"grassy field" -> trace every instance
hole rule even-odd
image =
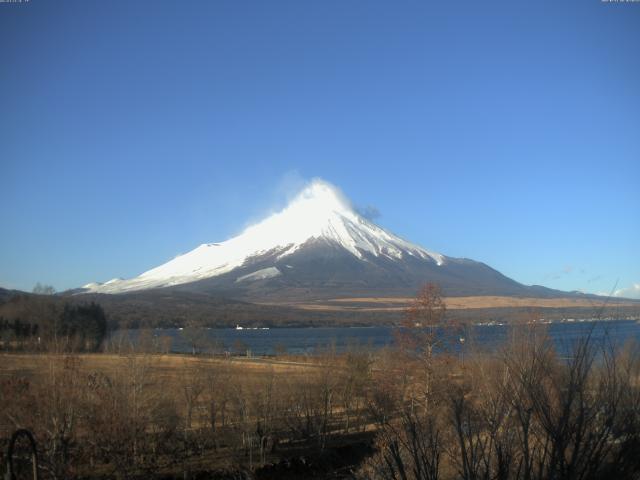
[[[586,308],[598,309],[605,301],[597,301],[591,298],[540,298],[493,296],[469,296],[467,297],[448,297],[444,298],[447,309],[452,310],[514,308]],[[413,299],[409,297],[358,297],[356,298],[340,298],[310,302],[293,303],[289,305],[305,310],[319,311],[402,312],[410,305]],[[640,307],[639,302],[611,299],[605,303],[607,307]]]
[[[287,375],[294,375],[303,373],[307,370],[317,368],[317,363],[305,363],[294,357],[283,357],[279,359],[235,357],[225,358],[216,358],[185,355],[137,354],[140,358],[144,358],[149,364],[151,371],[169,379],[178,379],[183,371],[190,368],[218,368],[223,367],[231,373],[241,375],[261,375],[273,373]],[[46,374],[51,363],[60,361],[60,354],[3,353],[0,356],[0,376],[22,375],[36,378],[41,375]],[[125,367],[131,356],[101,353],[83,353],[73,355],[79,362],[80,371],[85,372],[100,371],[112,374]]]
[[[121,355],[101,353],[60,354],[0,353],[0,444],[0,451],[15,428],[22,427],[33,431],[41,447],[50,453],[50,468],[62,475],[98,473],[108,477],[129,470],[138,478],[146,478],[145,469],[171,478],[206,471],[225,472],[276,466],[284,459],[313,456],[319,459],[348,445],[366,445],[374,434],[351,420],[352,428],[344,428],[345,406],[333,400],[329,412],[324,409],[319,392],[322,388],[337,389],[338,381],[343,381],[344,361],[335,359],[329,366],[319,357],[314,362],[288,356],[276,359],[231,357],[214,358],[201,356],[130,353]],[[56,450],[61,438],[72,443],[77,451],[63,463]],[[353,459],[345,458],[335,466],[341,468]],[[96,444],[84,451],[79,447],[87,442]],[[330,460],[323,460],[323,469],[332,468]]]
[[[486,478],[534,480],[565,477],[563,471],[587,471],[585,478],[636,480],[640,474],[640,351],[634,343],[615,349],[584,339],[569,356],[558,357],[544,325],[521,324],[502,346],[485,353],[469,342],[464,356],[453,352],[431,353],[441,339],[423,329],[408,331],[398,339],[398,348],[371,352],[355,349],[340,355],[330,351],[311,357],[242,358],[152,354],[127,352],[120,354],[22,353],[0,354],[0,452],[6,451],[8,438],[17,427],[33,431],[40,453],[41,478],[123,478],[313,479],[390,480],[402,478],[400,471],[430,468],[443,480]]]

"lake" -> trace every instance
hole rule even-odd
[[[329,327],[307,328],[237,329],[206,328],[194,329],[155,329],[151,331],[121,330],[114,332],[109,341],[115,345],[130,341],[133,345],[142,342],[150,343],[155,349],[177,353],[191,353],[194,344],[199,351],[222,353],[226,351],[234,353],[243,353],[250,351],[252,355],[272,355],[285,352],[291,354],[312,354],[320,352],[330,346],[341,352],[353,347],[379,349],[392,344],[394,337],[394,327]],[[559,352],[569,352],[576,341],[589,334],[597,341],[608,339],[619,346],[628,340],[634,339],[640,343],[640,322],[633,320],[610,320],[606,321],[586,321],[558,322],[545,325]],[[465,349],[471,342],[483,349],[492,349],[503,343],[513,329],[507,325],[475,325],[465,335]],[[452,343],[454,351],[462,347],[457,335]]]

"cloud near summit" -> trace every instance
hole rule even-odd
[[[626,288],[619,289],[614,292],[613,296],[618,297],[637,299],[640,299],[640,283],[635,283],[631,286]]]

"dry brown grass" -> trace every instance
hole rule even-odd
[[[566,308],[579,307],[596,308],[602,305],[603,301],[598,302],[589,298],[547,298],[549,299],[525,297],[486,296],[470,296],[466,297],[448,297],[444,298],[447,310],[503,308]],[[319,300],[315,302],[296,303],[290,305],[304,310],[323,311],[361,311],[378,312],[385,311],[392,312],[405,310],[410,304],[413,298],[405,297],[353,297],[351,298],[340,298],[325,300]],[[622,300],[611,300],[607,302],[607,307],[628,306],[638,306],[637,302]]]
[[[137,354],[149,362],[151,371],[166,380],[178,381],[185,369],[193,368],[204,369],[224,366],[225,370],[233,374],[245,376],[260,376],[270,373],[286,375],[293,375],[302,374],[310,368],[317,368],[316,364],[297,361],[243,358],[233,357],[227,359],[204,357],[197,357],[185,355]],[[4,376],[19,376],[31,378],[35,378],[46,373],[52,362],[61,361],[64,357],[53,354],[33,354],[5,353],[0,355],[0,378]],[[131,355],[122,355],[98,353],[96,354],[77,354],[81,371],[86,373],[98,371],[105,374],[110,375],[127,366],[127,362]]]

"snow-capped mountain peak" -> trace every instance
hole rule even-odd
[[[223,242],[203,244],[191,251],[129,280],[115,279],[103,284],[89,284],[84,287],[86,291],[102,293],[115,293],[184,284],[228,273],[254,259],[267,254],[275,254],[275,258],[279,260],[292,254],[311,242],[321,240],[342,248],[360,260],[367,261],[368,256],[389,258],[398,260],[407,257],[414,257],[441,265],[446,260],[442,255],[425,250],[386,231],[359,215],[345,196],[334,186],[318,178],[310,183],[282,210],[247,228],[239,235]],[[253,274],[243,274],[238,281],[271,278],[281,273],[274,265]]]

